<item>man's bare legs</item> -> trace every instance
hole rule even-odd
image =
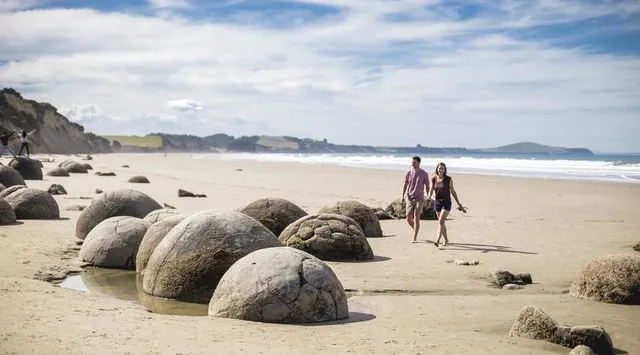
[[[415,210],[413,214],[414,225],[413,227],[414,231],[413,242],[417,242],[417,237],[419,232],[420,226],[420,214],[418,211],[418,209]]]
[[[439,226],[438,229],[438,236],[436,242],[433,244],[438,247],[441,237],[444,237],[444,246],[448,245],[448,240],[446,224],[445,224],[449,211],[443,209],[439,212],[438,217]]]

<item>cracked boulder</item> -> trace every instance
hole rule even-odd
[[[174,214],[153,223],[148,229],[143,237],[138,250],[136,258],[136,271],[139,275],[143,276],[150,257],[157,246],[173,228],[189,215],[183,214]]]
[[[17,157],[10,161],[9,166],[13,168],[20,173],[24,180],[43,180],[43,175],[41,166],[41,162],[30,159],[32,158],[22,157]]]
[[[608,255],[599,257],[587,264],[574,280],[570,289],[570,295],[576,298],[586,299],[601,302],[619,304],[640,304],[640,256],[627,254],[619,254],[615,255]],[[593,350],[598,353],[596,349]]]
[[[88,173],[86,167],[82,164],[78,162],[74,161],[68,161],[61,163],[59,167],[63,169],[69,173],[77,173],[84,174]]]
[[[538,340],[543,340],[570,348],[573,348],[579,345],[584,345],[590,347],[595,353],[603,355],[613,355],[613,344],[608,334],[603,328],[596,326],[571,326],[559,324],[544,312],[538,308],[533,306],[525,306],[520,311],[509,333],[510,337],[520,337]]]
[[[16,223],[16,216],[14,211],[10,204],[3,198],[0,198],[0,225],[10,225]]]
[[[342,285],[330,267],[319,259],[305,252],[289,247],[263,249],[253,252],[239,260],[224,274],[209,303],[208,315],[217,317],[238,319],[250,321],[274,323],[312,323],[341,320],[349,317],[347,298]]]
[[[53,184],[48,188],[47,192],[52,195],[65,195],[68,193],[67,192],[62,185],[58,184]]]
[[[118,216],[106,219],[93,228],[84,241],[79,254],[80,260],[97,267],[107,268],[128,269],[135,269],[136,255],[141,241],[147,230],[152,224],[139,218],[127,216]]]
[[[11,193],[3,197],[12,207],[18,220],[27,219],[37,219],[41,220],[52,219],[57,219],[60,217],[58,204],[52,196],[45,191],[24,187],[22,188],[17,188]],[[12,189],[20,186],[15,186],[3,191],[3,193]]]
[[[277,237],[269,230],[254,219],[239,212],[217,212],[204,210],[194,214],[186,218],[172,229],[160,242],[151,255],[144,273],[143,286],[144,292],[155,296],[197,303],[208,303],[220,279],[233,263],[249,253],[259,249],[282,246]]]
[[[70,175],[68,171],[62,168],[58,167],[59,168],[55,168],[46,173],[47,176],[62,177],[69,177]]]
[[[352,219],[343,215],[331,214],[319,214],[302,217],[283,230],[279,237],[280,241],[286,246],[292,247],[306,252],[326,261],[364,261],[374,259],[374,254],[360,226]]]
[[[399,198],[389,204],[384,210],[393,216],[398,219],[406,219],[406,204],[401,202],[403,201]],[[425,204],[422,213],[420,217],[421,220],[437,220],[437,215],[434,209],[432,200],[428,200]]]
[[[141,176],[134,176],[129,179],[128,182],[133,183],[150,183],[150,182],[147,177]]]
[[[289,225],[302,217],[308,215],[305,211],[292,202],[281,198],[262,198],[248,204],[248,205],[241,207],[238,211],[255,219],[266,227],[277,236]]]
[[[332,205],[326,206],[322,208],[318,211],[318,214],[336,214],[348,217],[356,221],[363,231],[365,236],[368,238],[382,237],[383,235],[379,220],[375,212],[367,206],[355,200],[349,200],[347,201],[340,201]]]
[[[3,198],[4,198],[18,190],[26,188],[28,188],[24,185],[14,185],[12,186],[7,188],[1,191],[0,192],[0,197]]]
[[[139,218],[143,218],[152,211],[163,208],[157,202],[147,195],[141,192],[134,190],[125,189],[106,192],[100,195],[86,208],[82,212],[78,218],[76,225],[76,230],[75,234],[77,238],[84,239],[91,230],[102,221],[108,218],[118,216],[129,216]]]
[[[4,185],[7,189],[8,188],[15,185],[25,185],[25,180],[19,172],[13,168],[9,166],[0,166],[0,184]]]
[[[153,224],[168,217],[174,216],[180,214],[180,212],[176,211],[178,210],[161,208],[156,210],[152,211],[143,218],[145,220]]]

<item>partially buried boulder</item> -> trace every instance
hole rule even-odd
[[[396,199],[387,206],[384,210],[393,216],[398,219],[406,219],[406,204],[402,203],[402,199]],[[431,200],[428,200],[425,204],[422,213],[419,218],[422,220],[437,220],[437,216],[435,211],[433,208]]]
[[[58,168],[60,167],[50,170],[46,175],[48,176],[61,177],[69,177],[70,175],[68,171],[62,168]]]
[[[356,221],[363,231],[365,236],[368,238],[382,237],[383,235],[380,223],[374,211],[366,205],[354,200],[350,200],[348,201],[340,201],[332,205],[326,206],[322,208],[318,211],[318,214],[337,214],[346,216]]]
[[[0,184],[4,185],[7,189],[8,188],[15,185],[25,185],[25,180],[19,172],[13,168],[9,166],[0,166]]]
[[[79,173],[84,174],[88,173],[88,172],[86,168],[83,164],[74,161],[65,162],[62,166],[63,169],[70,173]]]
[[[16,216],[14,211],[10,204],[4,199],[0,197],[0,225],[10,225],[15,223],[16,221]]]
[[[296,249],[285,247],[260,249],[238,260],[224,275],[210,300],[208,314],[212,316],[262,322],[283,323],[305,323],[332,321],[349,318],[347,299],[342,285],[330,267],[322,261],[307,253]]]
[[[143,219],[151,223],[155,223],[161,220],[181,213],[176,210],[162,208],[153,211],[146,215]]]
[[[379,220],[392,220],[396,219],[396,218],[386,211],[381,208],[372,208],[378,219]]]
[[[162,208],[157,202],[147,195],[139,191],[126,189],[128,190],[118,190],[106,192],[100,195],[80,214],[76,224],[76,237],[83,240],[93,228],[105,219],[116,216],[128,216],[140,218],[144,218],[149,212]]]
[[[47,192],[52,195],[65,195],[68,193],[67,192],[62,185],[58,184],[52,184],[49,188]]]
[[[21,176],[26,180],[43,180],[43,175],[42,170],[39,164],[35,161],[29,158],[25,157],[19,157],[12,159],[9,165],[20,173]]]
[[[633,248],[636,251],[640,252],[640,241],[634,245]]]
[[[113,172],[99,172],[99,171],[95,173],[95,175],[100,176],[115,176],[117,175]]]
[[[141,275],[143,275],[148,263],[150,257],[157,246],[168,233],[179,223],[188,216],[185,214],[174,214],[176,215],[169,216],[152,224],[145,233],[140,244],[136,258],[136,272]]]
[[[16,190],[4,198],[10,204],[14,211],[17,219],[59,219],[59,206],[53,197],[48,193],[41,190],[30,188],[22,188]]]
[[[330,261],[373,260],[374,254],[360,226],[351,218],[335,214],[320,214],[302,217],[283,230],[279,237],[280,241],[287,246],[302,250],[323,260]]]
[[[157,246],[148,261],[143,282],[143,290],[151,295],[190,302],[208,303],[220,279],[230,266],[242,257],[258,249],[283,246],[273,233],[254,219],[238,212],[217,213],[212,211],[201,211],[188,217],[173,228]]]
[[[128,182],[133,183],[150,183],[150,182],[146,177],[142,176],[134,176],[128,180]]]
[[[640,256],[623,254],[616,255],[608,255],[597,258],[589,263],[585,267],[574,280],[570,289],[570,295],[577,298],[616,304],[640,304]]]
[[[238,211],[255,219],[266,227],[277,236],[289,225],[298,219],[307,215],[305,211],[292,202],[281,198],[262,198],[252,202],[245,206],[241,207]]]
[[[570,327],[566,325],[560,325],[543,311],[533,306],[525,306],[520,311],[509,333],[511,337],[521,337],[538,340],[543,340],[571,348],[581,345],[587,346],[594,350],[597,354],[608,355],[613,355],[613,345],[609,336],[603,328],[596,326],[580,326]]]
[[[81,165],[85,168],[85,170],[89,171],[87,170],[93,170],[92,166],[89,164],[85,163]]]
[[[136,254],[141,241],[151,223],[138,218],[127,216],[118,216],[106,219],[93,228],[84,241],[80,250],[80,260],[97,267],[124,269],[135,269]]]
[[[12,186],[7,188],[1,191],[0,192],[0,197],[3,198],[4,198],[18,190],[21,189],[28,188],[24,185],[14,185]]]

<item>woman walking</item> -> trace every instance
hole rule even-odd
[[[454,186],[452,178],[447,175],[447,169],[445,164],[441,162],[436,167],[434,176],[431,181],[431,188],[429,192],[429,200],[435,190],[434,210],[436,211],[439,223],[438,232],[438,237],[434,245],[439,246],[441,237],[444,237],[444,246],[447,246],[448,242],[447,228],[445,224],[447,216],[449,215],[452,206],[451,195],[453,196],[458,206],[458,210],[466,213],[466,210],[459,201]]]
[[[28,157],[30,157],[29,146],[29,136],[35,132],[37,130],[34,130],[28,133],[24,130],[23,130],[20,136],[20,139],[22,143],[21,146],[18,156],[21,156],[23,149],[26,148],[26,152]]]

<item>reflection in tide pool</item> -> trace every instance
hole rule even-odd
[[[135,302],[144,306],[150,311],[154,313],[163,314],[193,316],[206,316],[208,312],[208,304],[200,304],[181,302],[173,300],[161,298],[149,295],[142,290],[142,279],[138,278],[135,271],[95,268],[86,268],[83,273],[66,278],[59,286],[89,293],[94,293],[105,294],[116,298]]]

